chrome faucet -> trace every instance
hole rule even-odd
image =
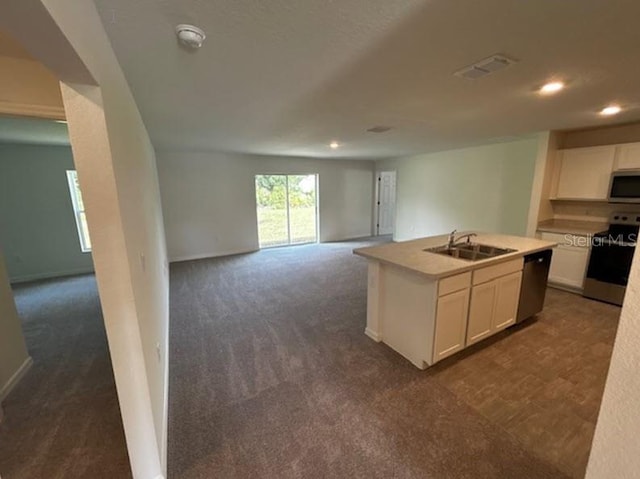
[[[456,246],[456,244],[460,242],[460,240],[464,239],[465,238],[467,239],[467,243],[471,243],[471,238],[477,236],[477,234],[475,233],[468,233],[460,235],[457,239],[455,236],[458,230],[453,230],[449,235],[448,244],[448,248],[450,249]]]
[[[455,235],[457,232],[458,231],[454,229],[449,235],[448,242],[448,248],[450,249],[454,246],[455,242]]]

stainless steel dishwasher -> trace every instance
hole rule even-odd
[[[548,277],[552,254],[552,250],[550,249],[527,255],[524,258],[523,274],[516,322],[520,322],[539,313],[543,309]]]

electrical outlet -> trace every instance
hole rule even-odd
[[[156,350],[157,358],[158,362],[161,362],[161,349],[160,344],[158,341],[156,344]]]

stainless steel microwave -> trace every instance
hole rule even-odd
[[[640,203],[640,169],[636,170],[628,170],[614,171],[611,176],[608,195],[608,201],[611,203]]]

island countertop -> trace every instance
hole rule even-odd
[[[476,232],[477,236],[473,238],[473,242],[503,248],[513,249],[517,251],[490,258],[476,261],[465,260],[422,250],[447,244],[449,235],[442,235],[355,249],[354,254],[370,259],[397,266],[436,279],[468,271],[517,258],[526,255],[555,247],[558,243],[533,238]],[[459,235],[473,232],[460,232]]]

